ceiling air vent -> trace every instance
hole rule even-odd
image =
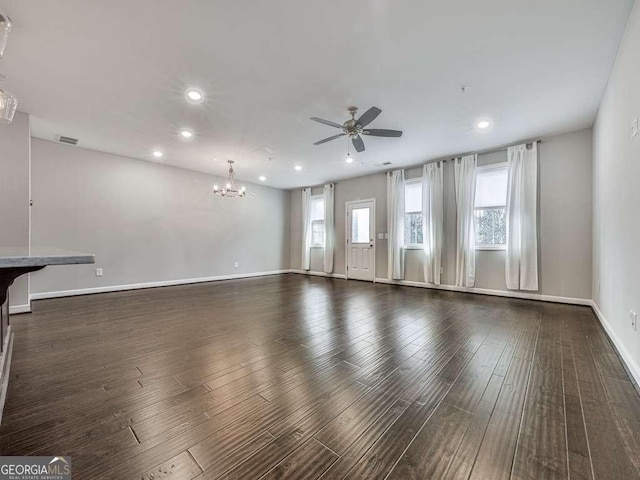
[[[388,162],[384,162],[381,164],[387,166],[392,164],[393,163],[386,161]]]
[[[61,143],[72,145],[77,145],[78,141],[78,139],[64,136],[59,136],[58,141]]]

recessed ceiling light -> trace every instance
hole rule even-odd
[[[259,180],[263,182],[266,181],[266,177],[264,175],[260,175],[262,176],[259,176]]]
[[[477,127],[480,129],[486,129],[490,126],[490,122],[487,120],[483,120],[479,122],[478,121]]]
[[[295,167],[294,167],[296,171],[300,171],[302,170],[302,166],[300,165],[295,165]]]
[[[184,129],[180,131],[180,135],[184,138],[187,139],[191,138],[193,136],[193,132],[187,129]]]
[[[157,158],[161,158],[163,156],[163,152],[158,150],[152,152],[152,155]]]
[[[203,93],[199,90],[194,88],[189,88],[186,92],[186,96],[189,101],[193,103],[198,103],[202,101],[204,97]]]
[[[350,164],[354,161],[350,154],[347,154],[346,158],[345,159],[346,163]]]

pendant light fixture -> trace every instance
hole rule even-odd
[[[0,11],[0,59],[3,57],[4,51],[6,47],[11,30],[12,26],[11,19],[10,21],[9,17]]]
[[[213,186],[213,190],[214,194],[223,197],[238,198],[246,196],[246,189],[244,186],[240,187],[235,184],[234,175],[233,165],[234,161],[228,159],[229,166],[229,170],[225,185],[223,187],[219,187],[217,184]]]
[[[11,123],[13,119],[18,103],[16,98],[12,95],[4,90],[0,88],[0,123]]]
[[[4,89],[0,88],[0,123],[11,123],[17,108],[17,99]],[[4,53],[12,27],[11,21],[7,15],[0,11],[0,59],[3,57]],[[4,80],[4,76],[0,76],[0,80]]]

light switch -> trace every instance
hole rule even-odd
[[[638,117],[635,117],[632,122],[631,127],[631,138],[633,138],[637,136],[638,134]]]
[[[384,234],[384,239],[387,239],[388,241],[389,235],[388,233],[387,233]]]
[[[382,233],[378,233],[378,239],[380,240],[384,239],[384,234]]]

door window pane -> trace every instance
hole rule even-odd
[[[357,208],[352,210],[351,215],[352,224],[351,227],[351,243],[370,243],[370,208]]]

